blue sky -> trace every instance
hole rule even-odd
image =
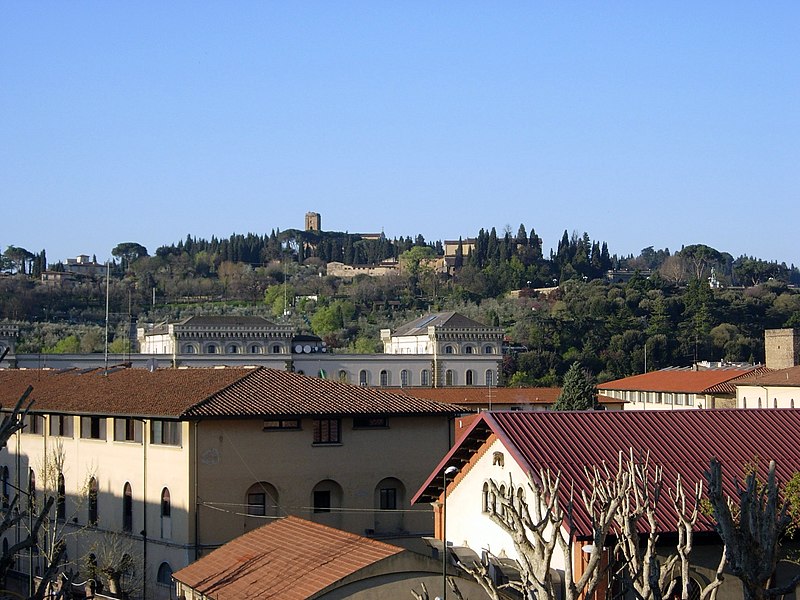
[[[431,240],[473,236],[482,228],[533,228],[551,248],[566,228],[608,243],[612,254],[637,254],[645,245],[676,250],[685,244],[705,243],[736,256],[743,254],[800,265],[800,3],[794,2],[371,2],[2,2],[0,8],[0,245],[47,251],[50,262],[85,253],[104,259],[118,242],[137,241],[151,250],[186,238],[302,227],[305,211],[321,212],[324,230],[385,233],[389,237],[421,234]]]

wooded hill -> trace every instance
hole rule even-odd
[[[359,353],[380,350],[379,329],[398,325],[428,311],[457,310],[477,320],[505,327],[512,351],[505,358],[504,375],[506,384],[555,385],[576,359],[603,380],[643,372],[647,347],[647,369],[690,364],[696,360],[763,361],[763,329],[800,325],[800,294],[792,287],[800,282],[797,268],[744,256],[737,258],[704,245],[687,246],[676,252],[646,248],[637,256],[611,256],[605,243],[565,232],[555,251],[544,257],[541,239],[521,225],[517,233],[480,230],[472,252],[456,251],[451,275],[435,271],[427,259],[442,254],[442,243],[427,243],[422,237],[397,239],[331,232],[275,231],[268,235],[234,235],[226,240],[187,238],[177,244],[158,248],[152,257],[136,242],[115,247],[110,295],[115,351],[124,351],[129,316],[152,323],[197,314],[260,314],[273,320],[288,320],[300,331],[323,335],[331,348]],[[101,350],[104,338],[97,332],[105,317],[105,282],[85,277],[66,287],[43,286],[35,276],[45,252],[35,261],[16,252],[1,265],[8,275],[0,277],[0,318],[21,324],[19,352]],[[403,268],[383,277],[360,276],[349,282],[326,275],[325,264],[333,259],[349,264],[374,264],[393,257]],[[610,268],[641,272],[625,284],[610,284],[604,276]],[[534,291],[556,285],[558,289],[549,294]],[[712,269],[719,288],[709,286]]]

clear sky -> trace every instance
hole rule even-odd
[[[743,254],[800,265],[800,2],[783,2],[515,2],[429,1],[35,2],[3,0],[0,9],[0,250],[11,244],[47,253],[50,263],[83,253],[106,259],[117,242],[138,241],[150,250],[184,239],[302,227],[306,211],[320,212],[324,230],[385,233],[389,238],[422,233],[428,241],[474,236],[480,228],[534,228],[550,249],[567,229],[607,243],[612,254],[637,254],[645,246],[678,250],[682,245],[705,243],[735,256]]]

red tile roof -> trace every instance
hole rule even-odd
[[[490,401],[494,403],[506,405],[539,404],[549,405],[554,403],[560,394],[562,388],[513,388],[464,386],[465,387],[415,388],[403,388],[401,393],[420,398],[425,398],[441,402],[465,405],[488,405]]]
[[[698,371],[678,369],[667,369],[629,377],[604,383],[597,386],[601,393],[606,390],[642,391],[692,393],[698,394],[703,393],[710,388],[752,372],[753,368],[745,369],[731,368],[733,369],[722,369]]]
[[[174,579],[215,600],[229,600],[250,598],[296,600],[306,599],[364,568],[404,551],[398,547],[301,519],[289,516],[242,535],[173,575]]]
[[[762,385],[796,387],[800,386],[800,366],[796,366],[778,370],[766,370],[754,373],[748,377],[742,378],[735,382],[740,385],[754,385],[758,386]]]
[[[730,394],[735,395],[737,385],[742,384],[756,377],[773,372],[775,370],[763,366],[762,367],[758,367],[747,373],[713,386],[704,391],[705,393],[712,394]]]
[[[430,414],[451,415],[461,412],[462,408],[372,388],[365,388],[266,368],[197,368],[193,369],[162,369],[151,372],[145,369],[121,369],[104,375],[101,369],[84,372],[73,370],[63,372],[44,370],[0,370],[0,405],[6,407],[14,405],[29,384],[33,388],[34,411],[83,414],[179,417],[206,417],[295,416],[369,414],[382,415],[417,415]]]
[[[759,459],[763,477],[770,460],[776,460],[779,479],[786,481],[800,468],[800,444],[796,444],[800,423],[800,410],[789,409],[751,410],[724,409],[718,410],[674,411],[499,412],[481,414],[470,430],[464,434],[418,492],[412,502],[430,502],[441,494],[441,474],[445,466],[466,464],[482,442],[494,432],[525,471],[537,473],[542,467],[561,472],[565,491],[573,481],[578,492],[586,487],[585,466],[616,463],[619,451],[627,453],[632,448],[639,457],[649,452],[651,464],[663,466],[665,486],[673,487],[679,473],[686,489],[692,489],[695,483],[704,482],[710,459],[716,456],[724,467],[726,493],[736,495],[731,478],[742,475],[743,466]],[[658,517],[663,531],[671,531],[675,522],[669,499],[665,495]],[[584,535],[590,531],[589,518],[578,501],[576,519],[579,532]],[[698,530],[711,528],[707,521],[698,526]]]

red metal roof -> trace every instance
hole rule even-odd
[[[584,467],[606,463],[615,467],[620,450],[626,454],[632,449],[639,458],[649,452],[651,465],[661,465],[664,470],[664,484],[673,489],[679,473],[686,489],[693,489],[696,482],[704,482],[711,457],[715,457],[722,463],[727,493],[734,494],[732,477],[742,475],[744,466],[757,461],[764,477],[770,460],[776,460],[778,477],[785,482],[800,468],[800,446],[797,442],[800,429],[800,410],[790,409],[749,410],[725,409],[720,410],[666,411],[506,412],[484,413],[460,439],[418,492],[412,502],[434,501],[441,493],[441,474],[446,465],[465,465],[491,434],[496,434],[524,470],[535,474],[543,467],[562,473],[563,491],[573,482],[577,491],[587,487]],[[658,517],[662,531],[671,531],[675,522],[669,498],[664,496]],[[576,519],[579,534],[586,535],[591,531],[588,516],[578,501]],[[698,530],[710,528],[710,522],[698,525]]]
[[[228,600],[248,598],[279,598],[287,600],[302,600],[310,597],[361,569],[405,551],[398,547],[295,517],[289,516],[242,535],[173,575],[174,579],[215,600]]]

